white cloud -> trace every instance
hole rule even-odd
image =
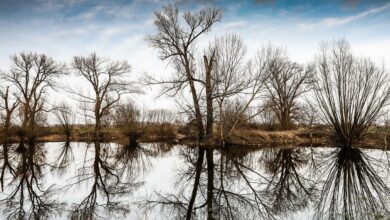
[[[0,36],[0,45],[1,49],[0,60],[0,69],[6,70],[9,64],[8,56],[21,51],[30,51],[44,52],[60,61],[69,63],[73,55],[86,55],[95,50],[99,55],[121,60],[126,58],[133,67],[133,74],[137,76],[144,72],[157,76],[170,74],[171,70],[167,63],[159,60],[156,51],[148,47],[144,37],[153,30],[152,17],[151,13],[137,20],[128,18],[117,20],[113,23],[100,23],[93,18],[106,9],[98,8],[90,14],[86,13],[74,21],[56,24],[49,24],[43,28],[44,32],[40,32],[33,29],[27,30],[22,27],[14,27],[11,34]],[[248,48],[248,55],[253,55],[260,46],[269,42],[286,47],[292,60],[304,63],[312,60],[318,49],[319,42],[323,40],[330,40],[344,37],[351,41],[352,48],[356,48],[357,55],[362,53],[378,61],[384,60],[390,66],[390,42],[386,33],[381,33],[381,41],[375,31],[384,29],[376,26],[370,28],[363,26],[358,30],[351,28],[344,28],[340,30],[328,29],[320,30],[312,28],[320,25],[328,27],[333,27],[346,24],[368,16],[382,12],[390,8],[390,3],[383,6],[365,11],[355,15],[339,18],[327,18],[315,23],[304,23],[301,17],[296,17],[291,13],[282,13],[278,16],[270,17],[257,15],[256,17],[231,17],[217,24],[213,31],[199,41],[199,47],[207,45],[208,41],[216,36],[220,36],[226,33],[236,33],[241,35]],[[162,98],[156,101],[155,97],[159,90],[157,87],[153,87],[153,91],[139,98],[139,103],[145,103],[146,107],[164,107],[168,108],[174,105],[171,99]],[[132,5],[120,12],[125,16],[131,16]],[[304,31],[297,30],[296,23],[306,27]],[[114,13],[116,9],[112,9],[108,14]],[[6,33],[5,28],[0,29]]]
[[[370,9],[355,15],[348,16],[344,17],[329,17],[321,20],[321,21],[314,23],[302,23],[298,24],[298,27],[302,29],[307,29],[319,27],[327,27],[329,28],[344,25],[371,15],[379,13],[388,9],[390,9],[390,3],[388,3],[384,5],[379,7]]]

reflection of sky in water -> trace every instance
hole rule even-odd
[[[114,144],[101,144],[100,159],[113,167],[113,170],[120,169],[126,161],[130,165],[125,168],[120,181],[135,184],[144,183],[133,187],[130,194],[109,195],[111,200],[130,208],[130,212],[126,215],[125,219],[173,219],[175,215],[175,210],[163,209],[158,205],[146,213],[139,205],[144,203],[146,199],[157,201],[156,194],[165,195],[174,195],[180,198],[189,198],[192,189],[193,179],[191,175],[186,176],[186,172],[193,169],[187,158],[197,159],[194,153],[197,149],[190,150],[182,146],[165,147],[152,144],[143,144],[139,150],[130,152],[130,160],[117,160],[114,156],[124,147]],[[332,148],[306,148],[296,151],[291,149],[284,154],[277,149],[246,152],[241,151],[224,153],[225,158],[230,158],[226,155],[233,155],[230,162],[235,170],[235,163],[240,163],[240,169],[250,168],[256,172],[243,172],[248,180],[252,182],[252,186],[260,191],[267,192],[260,197],[272,202],[276,198],[266,198],[264,197],[276,195],[274,184],[265,191],[268,182],[261,181],[260,175],[269,180],[273,178],[273,183],[279,183],[280,173],[290,172],[295,168],[300,182],[308,189],[313,187],[312,196],[303,199],[316,201],[320,198],[321,186],[329,174],[323,172],[331,167],[335,160],[325,156],[336,150]],[[71,143],[69,158],[71,162],[62,170],[50,166],[58,165],[60,161],[59,155],[64,149],[62,143],[46,143],[43,149],[46,150],[46,161],[40,161],[47,164],[43,166],[44,177],[38,180],[45,187],[55,184],[59,190],[52,196],[54,200],[67,203],[66,209],[70,209],[73,204],[78,204],[90,193],[94,180],[94,174],[95,148],[93,144],[77,143]],[[379,177],[387,177],[379,181],[389,185],[389,166],[386,153],[379,150],[362,150]],[[283,207],[293,210],[277,214],[276,219],[312,219],[316,209],[315,203],[311,202],[303,208],[290,207],[282,203]],[[231,172],[226,178],[232,178],[232,185],[227,184],[229,180],[223,180],[227,191],[243,193],[249,192],[242,177],[234,178],[237,173]],[[201,174],[200,187],[195,205],[200,205],[205,199],[207,176],[206,165]],[[221,159],[221,154],[214,150],[214,187],[218,189],[220,182],[219,175]],[[78,181],[74,178],[83,166],[89,168],[84,170],[89,179],[77,185],[65,188],[68,185]],[[100,212],[103,218],[118,219],[124,219],[116,210],[111,213]],[[305,193],[297,193],[297,185],[293,185],[294,181],[287,182],[291,190],[299,196],[305,196]],[[50,219],[68,219],[68,214],[64,213],[58,216],[50,216]],[[101,197],[102,193],[98,191],[97,204],[104,204],[106,200]],[[15,168],[19,157],[13,157],[11,162]],[[302,160],[300,165],[288,162]],[[113,181],[109,178],[103,179],[103,183]],[[286,168],[279,167],[279,163],[285,163]],[[9,189],[5,183],[5,193],[9,193]],[[30,207],[27,201],[24,206],[26,210]],[[13,154],[15,148],[11,148],[9,154]],[[353,166],[365,166],[358,162]],[[1,193],[1,198],[5,199],[5,194]],[[205,210],[197,213],[205,215]],[[104,160],[104,155],[108,155],[107,160]],[[289,180],[294,180],[294,173]],[[329,158],[327,162],[322,158]],[[0,207],[3,212],[5,207]],[[3,214],[0,219],[5,219]],[[323,203],[328,205],[329,201]],[[206,164],[206,157],[203,163]],[[182,178],[180,183],[178,178]],[[371,193],[376,196],[375,192]]]

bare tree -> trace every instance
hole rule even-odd
[[[176,69],[176,74],[171,80],[161,81],[155,80],[148,77],[148,84],[162,84],[166,86],[162,94],[171,93],[176,94],[189,85],[192,98],[193,110],[197,124],[198,132],[198,139],[201,140],[204,138],[204,128],[199,96],[196,84],[202,81],[196,75],[196,63],[195,59],[196,51],[196,42],[199,37],[210,31],[213,25],[221,19],[221,10],[214,8],[203,9],[195,12],[188,12],[184,13],[182,21],[179,17],[179,12],[177,8],[170,5],[163,8],[162,12],[155,13],[154,23],[157,30],[157,35],[149,36],[148,40],[151,46],[155,48],[160,52],[160,56],[162,60],[168,60],[173,64]],[[208,67],[212,61],[205,58],[206,69],[211,70]]]
[[[204,63],[206,74],[206,81],[203,81],[196,77],[196,63],[195,59],[196,51],[196,40],[204,34],[210,31],[213,25],[221,19],[222,15],[221,10],[214,8],[203,9],[195,12],[186,12],[183,16],[183,20],[179,19],[179,10],[170,5],[163,8],[162,12],[155,13],[154,23],[158,32],[155,36],[150,36],[148,40],[152,47],[156,48],[160,53],[161,60],[169,60],[174,66],[176,70],[176,74],[172,80],[162,81],[153,80],[149,77],[148,84],[162,84],[166,86],[162,94],[171,92],[175,95],[189,85],[192,99],[192,107],[191,112],[194,112],[197,128],[197,135],[198,141],[204,140],[204,127],[200,101],[200,93],[197,89],[196,82],[206,86],[208,108],[207,109],[207,131],[212,133],[212,117],[211,86],[211,74],[213,58],[208,58],[204,55]],[[194,206],[199,182],[200,172],[197,172],[196,175],[192,195],[188,204],[188,211],[186,215],[186,219],[190,219],[193,206]],[[202,149],[199,154],[199,167],[203,164],[204,151]],[[207,134],[208,138],[211,135]]]
[[[21,95],[18,98],[21,113],[22,129],[29,132],[30,135],[35,136],[35,129],[37,121],[37,118],[42,116],[44,112],[50,110],[44,107],[45,101],[45,94],[49,88],[55,88],[56,85],[55,80],[62,75],[65,74],[65,64],[57,63],[54,59],[43,54],[31,53],[21,53],[20,54],[11,56],[12,65],[10,71],[2,73],[1,78],[15,87],[16,92]]]
[[[115,126],[121,129],[122,133],[129,138],[129,146],[138,146],[137,139],[140,134],[145,130],[146,124],[145,118],[143,114],[131,101],[126,101],[128,102],[119,104],[115,107],[114,112],[115,117],[114,122]]]
[[[69,141],[72,134],[73,125],[74,123],[74,119],[75,119],[70,106],[64,102],[61,102],[54,110],[54,114],[57,121],[61,127],[63,132],[66,136],[66,140],[67,142]]]
[[[85,95],[80,92],[69,91],[77,97],[75,98],[85,104],[87,116],[93,118],[95,121],[94,135],[96,139],[101,137],[101,127],[102,119],[108,116],[111,110],[124,94],[134,93],[138,92],[133,83],[129,79],[129,75],[131,68],[127,61],[113,61],[97,56],[94,52],[92,54],[86,57],[75,57],[72,64],[75,74],[86,79],[92,88],[93,92],[92,96]]]
[[[350,146],[360,140],[369,127],[377,118],[379,113],[383,107],[387,105],[390,98],[390,89],[388,85],[389,77],[388,73],[382,68],[376,65],[368,59],[357,58],[351,52],[349,43],[345,40],[339,40],[330,44],[326,43],[322,44],[321,52],[316,61],[316,77],[313,84],[316,101],[321,113],[322,119],[330,129],[333,135],[337,138],[339,143],[345,146]]]
[[[221,82],[226,81],[219,84],[222,85],[221,92],[217,93],[219,98],[220,112],[220,120],[222,125],[225,120],[224,109],[232,109],[229,103],[239,103],[239,105],[234,106],[234,112],[230,112],[230,118],[231,122],[229,126],[225,128],[221,127],[221,137],[223,147],[226,141],[234,130],[235,130],[236,126],[243,122],[253,119],[261,113],[260,100],[265,88],[265,83],[269,75],[267,71],[268,64],[272,57],[268,50],[265,47],[257,53],[256,57],[245,66],[234,65],[235,62],[229,61],[234,64],[232,67],[227,69],[232,72],[226,75],[222,72],[222,78]],[[229,52],[224,55],[227,56],[227,62],[230,59],[236,60],[228,57],[234,54]],[[229,44],[225,44],[225,47],[229,47]],[[239,49],[241,44],[237,44]],[[242,80],[246,78],[246,82]],[[226,98],[230,97],[230,101]],[[241,119],[245,118],[244,121]]]
[[[265,102],[264,101],[260,107],[260,109],[261,113],[258,118],[258,123],[264,126],[266,130],[273,130],[276,128],[277,120],[275,115],[270,106],[270,103],[266,101]]]
[[[224,140],[225,139],[224,134],[227,127],[224,126],[226,117],[225,110],[225,102],[230,100],[229,98],[236,95],[241,92],[249,86],[249,80],[242,76],[247,73],[246,66],[244,62],[244,58],[246,51],[246,49],[240,37],[236,35],[228,35],[225,37],[223,37],[216,40],[215,44],[217,48],[217,53],[215,69],[214,81],[215,89],[214,93],[218,104],[219,110],[220,132],[221,139]]]
[[[213,134],[214,110],[214,102],[215,100],[218,104],[219,115],[221,128],[220,129],[222,132],[223,116],[223,106],[225,101],[232,97],[237,95],[249,86],[249,80],[245,77],[248,65],[245,61],[246,48],[243,43],[241,38],[237,35],[232,34],[219,38],[212,42],[210,42],[209,48],[204,57],[205,63],[206,99],[207,107],[207,122],[208,126],[206,127],[211,135]],[[211,57],[208,65],[207,63],[207,57]],[[214,60],[214,63],[210,62]],[[206,88],[210,87],[210,89]]]
[[[284,50],[280,48],[276,48],[270,45],[266,48],[270,57],[267,66],[268,76],[266,84],[268,104],[275,114],[279,122],[280,129],[284,130],[292,128],[293,123],[292,121],[297,119],[300,107],[298,103],[298,99],[301,95],[309,90],[309,83],[312,77],[312,72],[311,68],[306,68],[299,64],[289,60]]]
[[[157,124],[171,124],[175,122],[177,118],[176,119],[176,114],[172,111],[167,110],[163,109],[156,109],[152,110],[149,110],[147,113],[147,119],[148,123]]]

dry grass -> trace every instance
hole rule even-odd
[[[276,145],[293,144],[299,145],[316,144],[325,144],[327,138],[324,133],[316,132],[311,132],[309,129],[300,128],[295,130],[281,131],[267,131],[255,129],[239,129],[234,132],[229,139],[229,142],[234,144],[251,145],[261,145],[272,144]]]

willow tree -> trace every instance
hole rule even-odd
[[[19,106],[21,113],[22,128],[26,131],[33,137],[35,136],[35,128],[40,116],[49,110],[45,106],[45,96],[49,88],[55,88],[57,79],[66,73],[65,69],[65,65],[57,62],[51,57],[49,57],[44,54],[31,53],[22,53],[11,56],[12,65],[9,71],[2,73],[1,77],[6,83],[15,87],[15,92],[20,95],[17,98],[19,102]]]
[[[338,143],[344,146],[351,146],[359,141],[372,123],[376,120],[380,111],[388,104],[390,97],[390,89],[388,84],[389,78],[389,74],[383,68],[376,65],[370,59],[357,57],[352,54],[349,43],[345,40],[339,40],[332,43],[324,43],[321,47],[321,52],[315,63],[316,77],[313,83],[315,99],[320,111],[322,118],[328,126],[335,137]]]
[[[77,100],[81,101],[85,108],[85,113],[87,116],[95,121],[94,134],[95,138],[101,138],[101,124],[103,118],[108,116],[110,112],[115,106],[123,95],[133,93],[139,92],[131,81],[129,81],[130,77],[129,75],[131,68],[127,61],[113,61],[97,56],[94,52],[88,56],[84,57],[82,56],[74,57],[72,65],[75,75],[81,77],[87,81],[87,83],[93,91],[91,95],[86,95],[81,92],[71,91],[70,92],[75,95]]]

